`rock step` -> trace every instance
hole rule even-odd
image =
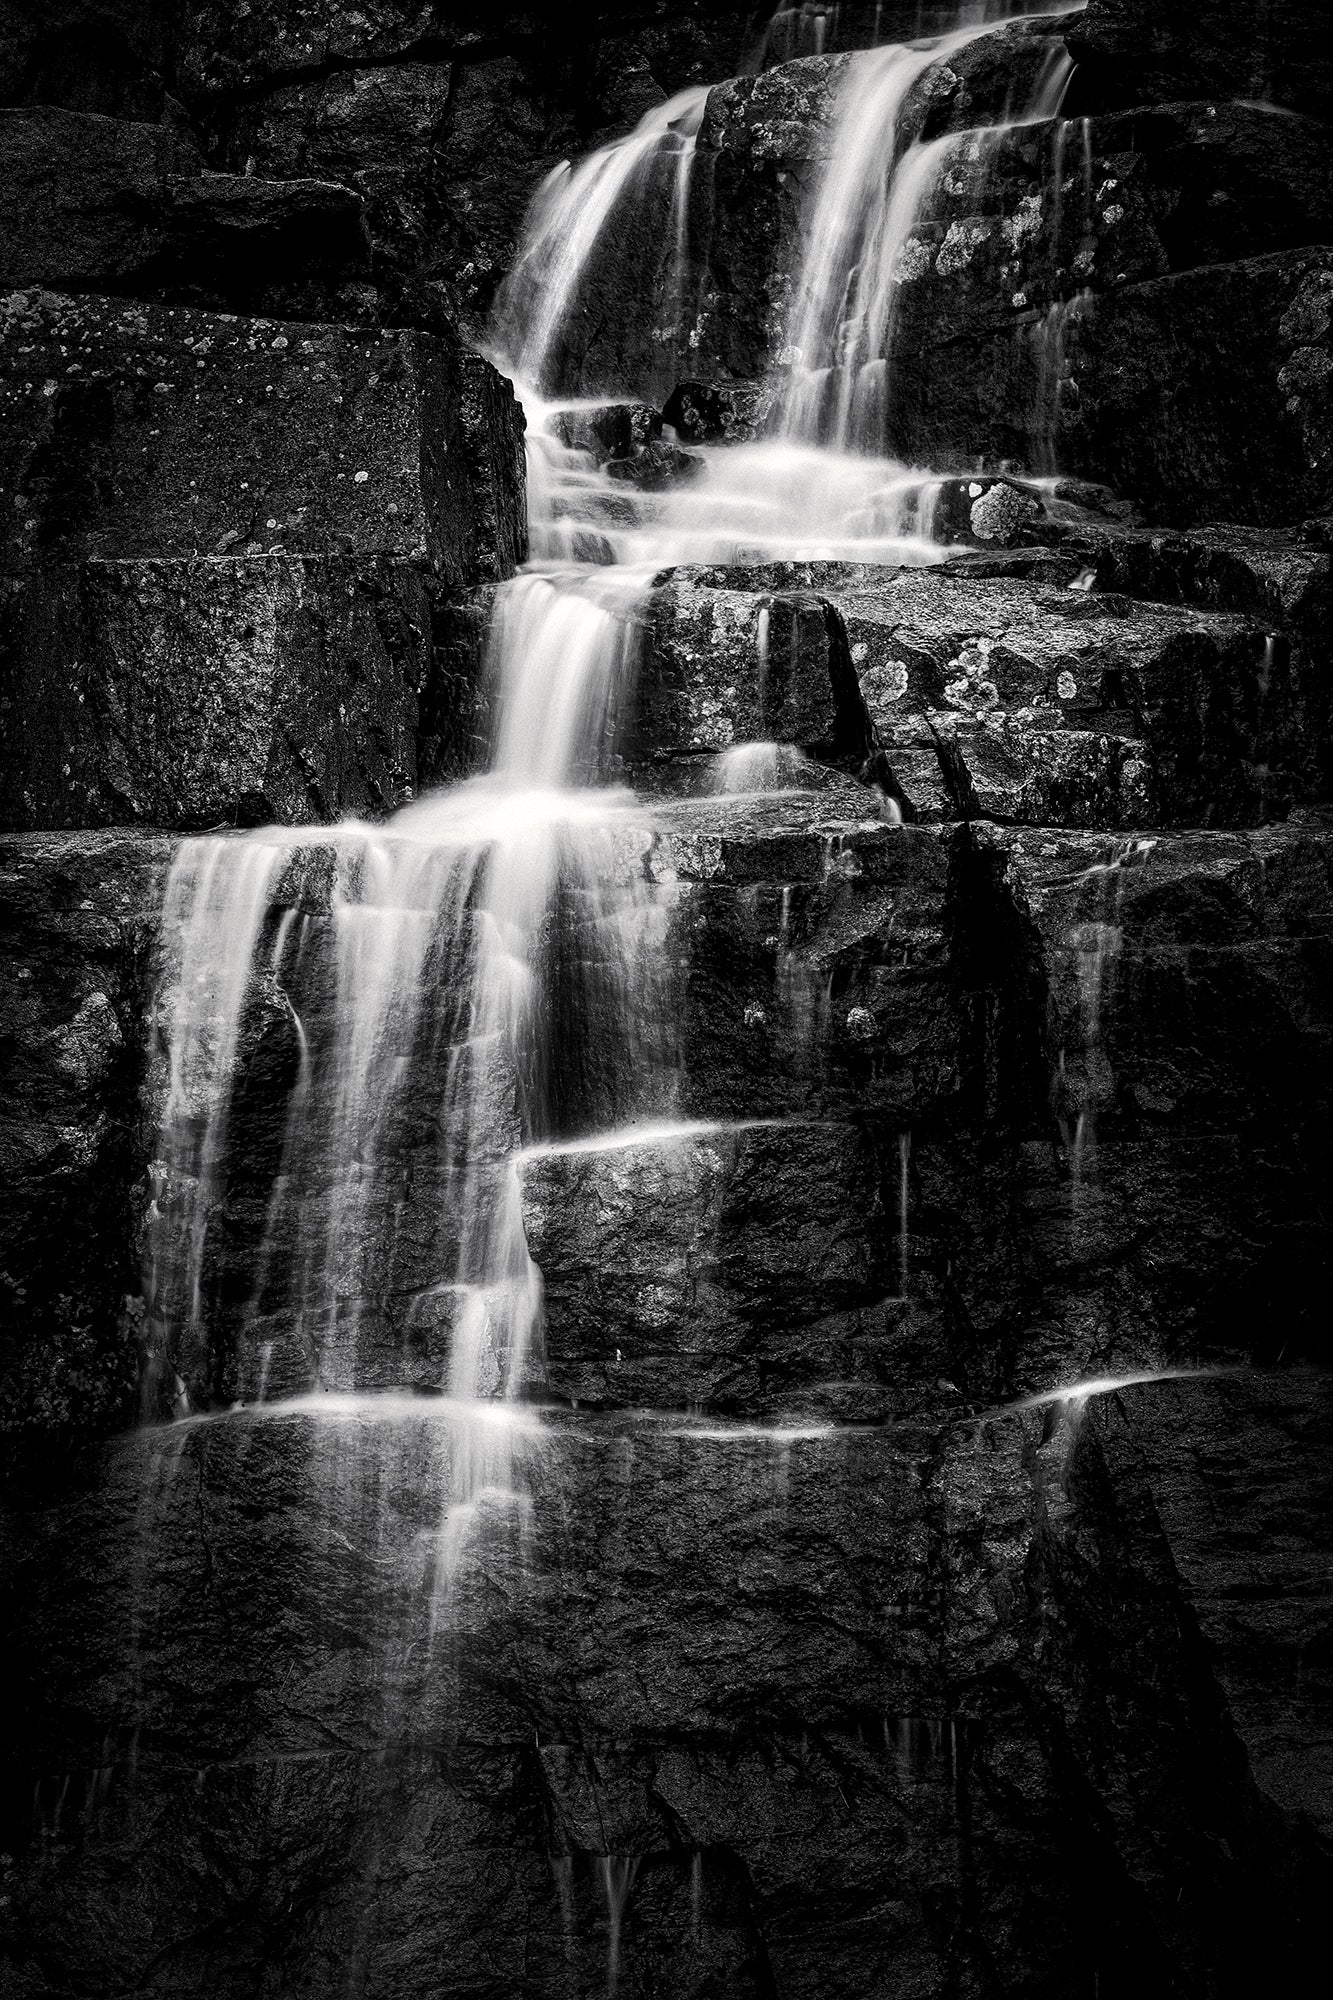
[[[13,827],[294,822],[394,809],[418,787],[470,768],[478,725],[480,638],[465,599],[477,586],[510,576],[525,547],[522,419],[507,383],[453,337],[281,322],[30,291],[0,300],[0,452],[8,469],[0,536],[0,704],[7,746],[0,772],[0,821]]]
[[[891,572],[850,564],[788,564],[736,570],[678,569],[656,587],[649,604],[637,726],[670,769],[670,759],[765,735],[870,774],[876,749],[888,760],[878,779],[910,818],[976,817],[1115,829],[1147,824],[1240,824],[1277,817],[1326,788],[1332,744],[1320,610],[1328,593],[1328,554],[1304,549],[1227,555],[1224,540],[1186,556],[1128,531],[1072,534],[1069,552],[958,560],[936,568]],[[1295,638],[1250,615],[1161,604],[1092,586],[1099,578],[1135,581],[1142,587],[1154,580],[1235,596],[1290,619]]]
[[[287,304],[285,317],[320,320],[366,316],[353,310],[357,287],[368,291],[371,257],[363,198],[351,187],[312,177],[268,180],[257,175],[207,173],[193,138],[181,122],[156,125],[39,103],[0,108],[0,293],[38,286],[56,291],[165,293],[203,304],[272,314],[279,299]]]
[[[798,1393],[827,1414],[910,1412],[942,1377],[979,1401],[1046,1385],[1053,1367],[1103,1372],[1215,1354],[1322,1351],[1324,1333],[1302,1276],[1328,1254],[1316,1193],[1333,1112],[1319,1079],[1332,1075],[1333,832],[1322,821],[1231,833],[1108,835],[980,827],[937,829],[837,821],[821,796],[674,804],[627,841],[647,861],[661,909],[661,980],[617,1022],[635,1050],[633,1106],[607,1095],[606,1043],[563,1037],[547,1084],[557,1132],[592,1135],[635,1116],[716,1126],[673,1151],[646,1133],[623,1149],[542,1147],[522,1164],[534,1244],[550,1286],[551,1343],[534,1379],[562,1395],[773,1411]],[[12,837],[3,844],[8,995],[16,1049],[2,1148],[15,1190],[3,1246],[7,1282],[25,1295],[28,1344],[11,1358],[6,1409],[94,1423],[69,1314],[105,1361],[97,1397],[132,1394],[140,1207],[153,1121],[165,1078],[160,1049],[141,1067],[166,836],[74,833]],[[294,853],[265,937],[288,939],[275,976],[258,979],[242,1030],[228,1147],[235,1163],[211,1229],[204,1345],[174,1357],[195,1397],[253,1395],[267,1366],[275,1394],[329,1381],[345,1387],[438,1386],[457,1302],[448,1297],[457,1193],[439,1156],[438,1109],[454,1036],[441,1030],[384,1116],[386,1168],[360,1206],[367,1288],[355,1348],[309,1313],[296,1344],[297,1241],[271,1245],[263,1298],[253,1296],[292,1088],[304,1062],[318,1088],[332,1020],[326,850]],[[598,925],[570,898],[558,900],[548,977],[578,980],[590,1035],[604,1037]],[[512,1141],[513,1081],[487,1073],[477,1085],[495,1091],[497,1161]],[[316,1105],[308,1188],[332,1200],[340,1169],[320,1146]],[[612,1318],[633,1304],[634,1336],[612,1340]],[[50,1217],[72,1218],[52,1263]],[[757,1219],[779,1211],[790,1236],[774,1239]],[[453,992],[442,970],[433,1022]]]
[[[1148,519],[1167,527],[1217,519],[1272,525],[1328,511],[1333,495],[1328,398],[1330,314],[1327,307],[1333,250],[1293,250],[1149,279],[1083,298],[1010,328],[967,334],[925,353],[898,381],[891,450],[926,463],[1055,463],[1131,494]]]
[[[672,570],[657,583],[642,611],[639,668],[620,721],[627,775],[653,793],[694,792],[747,781],[717,759],[745,744],[772,742],[823,762],[833,790],[854,772],[874,781],[909,819],[981,818],[1116,830],[1146,824],[1241,824],[1280,816],[1333,782],[1333,705],[1327,685],[1328,548],[1223,529],[1192,537],[1085,524],[1036,523],[1058,546],[960,558],[932,569],[896,572],[837,562]],[[391,810],[424,783],[468,769],[483,725],[479,671],[485,598],[437,602],[422,564],[405,556],[300,556],[290,553],[59,562],[0,581],[7,756],[0,780],[0,819],[12,826],[293,822]],[[876,793],[851,788],[842,810],[874,816]],[[1152,602],[1153,590],[1244,610]],[[817,767],[791,762],[798,786]]]

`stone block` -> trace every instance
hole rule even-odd
[[[353,188],[320,180],[206,172],[185,121],[152,125],[38,104],[0,111],[0,292],[39,286],[88,293],[136,292],[254,314],[320,321],[367,320],[376,310],[362,198]]]
[[[689,234],[702,251],[704,282],[690,339],[689,374],[750,379],[762,376],[784,346],[803,225],[828,154],[839,86],[846,76],[846,57],[813,57],[784,64],[763,75],[736,77],[711,91],[698,138],[690,201]]]
[[[1145,833],[1109,843],[1096,836],[979,830],[979,840],[1005,857],[1005,874],[1018,911],[1039,940],[1049,995],[1048,1035],[1063,1097],[1094,1116],[1105,1134],[1133,1134],[1137,1124],[1227,1132],[1314,1115],[1325,1094],[1329,1024],[1325,986],[1333,924],[1333,840],[1317,820],[1239,833]]]
[[[1057,118],[941,139],[898,260],[890,359],[896,379],[941,364],[958,338],[1057,307],[1083,291],[1103,292],[1161,275],[1327,241],[1333,225],[1333,135],[1323,123],[1255,104],[1193,103],[1083,120]]]
[[[139,123],[40,104],[0,110],[0,293],[30,286],[117,289],[142,279],[163,250],[170,185],[175,178],[198,174],[201,162],[193,140],[177,127]]]
[[[306,320],[366,319],[374,299],[367,286],[371,257],[362,200],[353,189],[323,179],[266,180],[258,175],[204,173],[174,184],[163,220],[164,252],[161,264],[149,274],[157,289],[226,309]],[[299,300],[289,311],[284,301]]]
[[[456,1284],[467,1174],[497,1210],[508,1199],[507,1158],[522,1136],[596,1134],[634,1121],[774,1119],[797,1131],[864,1118],[888,1129],[893,1174],[898,1130],[946,1124],[967,1100],[963,1031],[951,966],[949,841],[937,833],[845,818],[841,799],[795,793],[760,801],[678,802],[643,812],[620,831],[627,882],[588,900],[576,868],[554,898],[533,988],[542,1053],[520,1078],[503,1050],[481,1059],[470,1035],[472,929],[460,909],[486,853],[354,825],[308,840],[280,834],[205,838],[182,849],[181,869],[226,892],[262,876],[266,906],[228,1075],[208,1069],[214,1031],[202,1035],[190,1084],[198,1114],[155,1168],[156,1233],[148,1327],[197,1407],[327,1388],[438,1390],[447,1375],[450,1337],[467,1289]],[[354,1030],[349,980],[375,1014],[373,1097],[352,1117],[365,1142],[347,1153],[346,1040]],[[364,962],[348,958],[371,911],[399,975],[379,989]],[[199,1164],[206,1115],[225,1118],[228,1168],[221,1176]],[[806,1296],[797,1317],[827,1317],[849,1353],[869,1338],[833,1300],[826,1313]],[[773,1369],[809,1381],[825,1351],[814,1335]],[[758,1396],[757,1324],[733,1393]],[[146,1088],[149,1115],[160,1109],[166,1085],[160,1042]],[[186,1329],[170,1302],[193,1296],[192,1244],[203,1306]],[[172,1019],[175,943],[164,945],[162,1021]],[[779,1164],[784,1203],[800,1179]]]
[[[11,571],[86,558],[276,553],[404,556],[420,563],[453,589],[508,570],[522,542],[521,422],[511,396],[485,364],[435,336],[233,318],[196,311],[30,292],[14,294],[0,308],[0,443],[8,473],[0,538],[0,568]]]
[[[851,657],[878,739],[893,765],[895,750],[923,748],[922,726],[939,741],[956,812],[1070,824],[1237,823],[1280,815],[1315,789],[1325,732],[1317,666],[1264,622],[1232,613],[1152,604],[1089,588],[1095,572],[1063,554],[1058,562],[1018,552],[1013,558],[961,557],[935,568],[882,577],[858,569],[830,570],[820,587],[845,624]],[[1121,546],[1117,535],[1087,542],[1089,556]],[[1144,545],[1127,535],[1124,551]]]
[[[1095,730],[1042,726],[1042,717],[1027,715],[967,718],[942,713],[932,717],[944,776],[957,811],[964,817],[1052,826],[1120,829],[1161,823],[1162,817],[1150,754],[1128,715],[1117,728]]]
[[[1104,482],[1133,501],[1147,518],[1169,528],[1217,518],[1266,527],[1297,521],[1333,507],[1333,425],[1329,411],[1330,252],[1311,248],[1166,275],[1071,300],[1003,331],[970,335],[948,346],[947,369],[928,354],[897,376],[890,445],[908,460],[937,464],[1046,465]]]
[[[655,589],[645,613],[647,630],[640,663],[634,713],[624,749],[631,762],[712,753],[751,741],[781,741],[830,758],[864,759],[871,735],[840,622],[818,596],[796,592],[770,594],[725,587],[725,572],[679,570]]]
[[[890,1131],[946,1122],[960,1114],[970,1087],[964,1021],[954,959],[952,846],[944,830],[848,820],[842,800],[779,794],[767,799],[685,802],[664,811],[652,868],[676,887],[678,902],[666,942],[678,1030],[680,1108],[688,1117],[872,1117]]]
[[[160,835],[80,832],[0,837],[0,1033],[6,1050],[6,1086],[0,1106],[0,1168],[7,1190],[0,1233],[0,1428],[69,1438],[121,1427],[136,1409],[140,1354],[138,1239],[147,1143],[138,1096],[144,1065],[151,948],[171,842]]]
[[[177,827],[327,820],[345,813],[383,813],[410,796],[415,786],[418,703],[430,662],[431,610],[424,580],[413,564],[397,559],[272,556],[89,562],[74,570],[11,581],[4,587],[5,665],[0,703],[6,743],[0,815],[11,826],[88,826],[138,822]]]
[[[882,1166],[864,1135],[854,1127],[780,1122],[680,1128],[535,1149],[520,1162],[525,1228],[545,1286],[545,1382],[560,1400],[600,1405],[706,1408],[753,1407],[760,1389],[816,1384],[846,1372],[865,1316],[870,1331],[883,1319],[873,1310],[896,1285],[894,1204],[883,1200]]]

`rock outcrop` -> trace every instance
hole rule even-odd
[[[0,700],[8,746],[0,815],[13,828],[138,823],[185,826],[336,817],[341,812],[389,809],[414,793],[422,709],[434,706],[431,738],[469,744],[476,687],[452,687],[453,722],[442,718],[432,664],[432,627],[472,589],[510,574],[524,549],[521,419],[508,388],[481,358],[440,337],[237,317],[24,291],[5,300],[0,338],[0,432],[11,479],[1,552],[5,654]]]

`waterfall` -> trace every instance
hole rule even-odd
[[[640,580],[607,572],[523,574],[499,594],[486,672],[495,712],[491,772],[407,807],[390,822],[190,839],[178,851],[164,905],[161,998],[166,1077],[147,1251],[147,1294],[155,1341],[216,1401],[394,1386],[422,1341],[437,1370],[416,1385],[446,1392],[459,1419],[450,1459],[437,1580],[448,1588],[479,1508],[516,1494],[511,1429],[465,1418],[479,1398],[521,1396],[541,1312],[541,1284],[524,1236],[515,1148],[574,1118],[603,1122],[670,1105],[670,1011],[659,988],[661,928],[671,891],[644,879],[645,824],[626,794],[579,788],[599,778],[634,651],[629,615]],[[243,1057],[275,1032],[296,1051],[281,1152],[244,1302],[230,1310],[238,1373],[226,1376],[209,1316],[225,1319],[239,1273],[225,1265],[237,1205],[227,1172]],[[579,1003],[599,1047],[594,1081],[579,1084],[577,1032],[553,1065],[562,927],[572,927]],[[383,1323],[404,1271],[425,1266],[434,1282],[412,1296],[399,1329]]]
[[[900,116],[916,82],[938,60],[984,31],[976,28],[922,49],[897,46],[854,59],[841,95],[829,158],[806,239],[806,257],[795,286],[796,299],[787,350],[792,372],[781,410],[784,433],[844,450],[871,439],[869,401],[882,406],[884,358],[892,293],[900,254],[945,144],[922,148],[896,173]]]
[[[684,277],[686,211],[695,146],[707,99],[708,89],[696,86],[652,109],[630,135],[589,156],[576,166],[564,161],[547,177],[531,206],[519,255],[497,302],[495,337],[497,362],[532,394],[548,393],[563,370],[559,345],[577,314],[580,290],[608,238],[608,224],[624,215],[660,163],[669,163],[671,191],[666,214],[666,262],[656,298],[643,300],[644,307],[663,316],[670,333],[679,317]],[[615,274],[642,296],[644,271],[638,268]]]
[[[898,464],[885,455],[892,408],[892,360],[902,288],[937,252],[915,234],[941,179],[965,152],[981,165],[1015,129],[1057,116],[1072,69],[1063,45],[1053,40],[1027,92],[995,124],[918,139],[929,74],[1016,19],[1037,27],[1072,10],[992,3],[931,10],[918,21],[919,39],[842,56],[829,76],[836,93],[828,157],[805,216],[784,345],[770,390],[767,434],[747,443],[667,450],[652,478],[635,480],[633,460],[603,436],[624,398],[655,394],[654,381],[626,382],[615,354],[578,349],[578,328],[597,319],[587,301],[598,285],[646,286],[669,383],[687,366],[688,295],[703,249],[687,242],[690,190],[708,92],[688,91],[651,110],[630,136],[550,176],[531,206],[523,248],[498,300],[491,352],[516,382],[527,414],[530,529],[535,558],[648,568],[681,563],[741,564],[777,560],[854,560],[897,565],[936,561],[942,553],[931,529],[940,474]],[[800,33],[840,34],[839,9],[801,8]],[[1052,470],[1044,404],[1034,418],[1034,470]]]
[[[491,720],[488,771],[407,806],[388,822],[191,837],[179,847],[164,899],[158,1004],[160,1128],[145,1251],[150,1344],[164,1378],[178,1371],[213,1409],[325,1398],[332,1413],[370,1392],[428,1392],[446,1403],[456,1435],[444,1483],[438,1577],[447,1591],[481,1511],[522,1503],[513,1428],[467,1415],[525,1396],[540,1365],[543,1282],[525,1241],[520,1162],[543,1144],[682,1143],[698,1128],[677,1115],[675,1019],[663,946],[675,892],[669,870],[648,866],[653,813],[614,784],[621,726],[634,695],[642,605],[657,573],[674,563],[823,558],[902,565],[942,556],[930,533],[936,479],[881,457],[897,259],[955,138],[904,147],[899,115],[929,67],[989,31],[979,19],[932,41],[852,56],[835,123],[833,154],[808,216],[793,309],[794,363],[769,437],[683,453],[652,414],[614,400],[645,385],[582,380],[576,346],[590,284],[616,277],[613,243],[641,244],[651,222],[657,260],[644,279],[672,359],[690,284],[689,189],[708,92],[693,88],[656,107],[629,137],[551,175],[534,202],[521,252],[498,303],[492,350],[513,375],[528,416],[532,564],[495,594],[482,687]],[[755,742],[731,747],[704,777],[712,797],[814,789],[812,768],[790,746]],[[805,1035],[828,1007],[828,985],[793,950],[787,890],[777,945],[779,1004]],[[767,612],[757,626],[758,669],[767,672]]]
[[[905,145],[904,116],[925,73],[994,31],[996,21],[981,19],[925,46],[893,46],[851,58],[841,90],[827,162],[805,237],[805,258],[796,280],[786,353],[791,372],[780,402],[779,423],[783,435],[825,445],[836,451],[872,454],[883,451],[890,410],[894,308],[908,269],[921,212],[952,159],[965,147],[984,154],[1016,128],[1056,116],[1073,68],[1062,47],[1053,47],[1026,102],[996,124]]]

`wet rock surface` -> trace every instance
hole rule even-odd
[[[583,277],[554,371],[576,401],[552,433],[595,474],[608,532],[709,482],[708,450],[761,437],[782,405],[798,246],[857,50],[953,24],[953,8],[662,4],[549,11],[455,5],[0,0],[1,816],[0,975],[4,1483],[0,1564],[11,1716],[0,1790],[0,1984],[23,2000],[106,1993],[814,2000],[1228,2000],[1317,1990],[1330,1881],[1328,1178],[1333,1064],[1327,71],[1315,8],[1110,0],[978,39],[917,79],[899,140],[932,151],[889,319],[891,450],[937,470],[918,503],[946,557],[927,569],[752,558],[659,570],[627,617],[637,673],[602,734],[636,791],[527,857],[553,880],[534,944],[488,890],[496,829],[433,837],[374,824],[423,786],[475,770],[501,700],[484,660],[489,607],[524,552],[521,420],[508,384],[458,337],[481,324],[540,179],[687,87],[708,86],[675,263],[680,152],[664,151]],[[250,979],[231,1015],[161,913],[171,864]],[[510,981],[543,1059],[518,1056],[475,1001],[478,961]],[[233,1031],[215,1098],[173,1061],[173,1009],[194,1004],[204,1057]],[[518,1234],[498,1284],[459,1278],[475,1218]],[[506,1401],[514,1290],[541,1291],[540,1333]],[[1063,116],[982,131],[1064,75]],[[472,1340],[481,1403],[458,1399],[450,1370]],[[357,820],[249,840],[238,827]]]
[[[99,1922],[113,1879],[132,1886],[110,1940],[116,1978],[141,1984],[165,1958],[175,1991],[240,1990],[261,1962],[282,1979],[356,1938],[365,1990],[401,1990],[448,1950],[453,1991],[581,1993],[609,1975],[704,1991],[726,1971],[730,1991],[847,1992],[909,1966],[919,1992],[946,1992],[960,1969],[1001,1958],[1028,1990],[1059,1993],[1093,1969],[1117,1991],[1179,1972],[1220,1986],[1304,1945],[1294,1900],[1318,1864],[1308,1831],[1273,1845],[1272,1806],[1243,1761],[1262,1724],[1218,1705],[1208,1667],[1216,1660],[1238,1693],[1272,1656],[1259,1625],[1221,1630],[1216,1607],[1247,1580],[1244,1494],[1175,1439],[1236,1415],[1255,1459],[1286,1444],[1294,1480],[1315,1479],[1327,1401],[1309,1378],[1276,1375],[1242,1385],[1169,1383],[1060,1413],[769,1441],[718,1428],[556,1420],[532,1455],[532,1564],[518,1568],[509,1523],[494,1521],[487,1558],[457,1581],[448,1638],[428,1639],[430,1587],[410,1553],[455,1438],[428,1413],[388,1434],[377,1417],[245,1419],[116,1447],[59,1493],[37,1484],[23,1514],[30,1555],[11,1649],[32,1769],[42,1773],[44,1867],[63,1887],[59,1933],[26,1901],[20,1979],[61,1981]],[[279,1852],[303,1913],[233,1925],[262,1852]],[[393,1644],[389,1675],[309,1639],[359,1619],[368,1596]],[[136,1576],[132,1523],[146,1512],[180,1519],[166,1563]],[[361,1543],[358,1465],[386,1474],[378,1551]],[[47,1699],[51,1662],[78,1676],[86,1732]],[[137,1725],[135,1756],[96,1734],[108,1700]],[[529,1941],[522,1971],[484,1946],[496,1925]],[[113,1632],[161,1634],[146,1674]],[[1289,1671],[1268,1685],[1269,1714],[1294,1714]],[[134,1849],[154,1832],[153,1889]],[[1248,1602],[1282,1616],[1273,1585]]]
[[[857,689],[843,626],[818,597],[797,593],[763,594],[733,590],[681,570],[654,591],[645,615],[650,628],[638,673],[637,710],[624,752],[631,758],[688,756],[723,751],[733,744],[771,740],[860,764],[870,747],[870,725]]]
[[[29,1425],[51,1437],[120,1425],[135,1411],[139,1368],[137,1240],[147,1139],[140,1093],[151,956],[171,841],[158,835],[80,833],[6,836],[0,842],[0,917],[5,935],[3,1019],[7,1077],[0,1142],[7,1191],[2,1254],[7,1331],[0,1391],[8,1434]]]
[[[978,453],[991,461],[1055,463],[1133,494],[1152,519],[1167,526],[1217,518],[1270,526],[1324,511],[1328,475],[1324,345],[1325,252],[1307,250],[1200,268],[1073,298],[1025,323],[939,345],[963,363],[946,374],[928,361],[904,371],[891,442],[903,455],[954,464]]]

